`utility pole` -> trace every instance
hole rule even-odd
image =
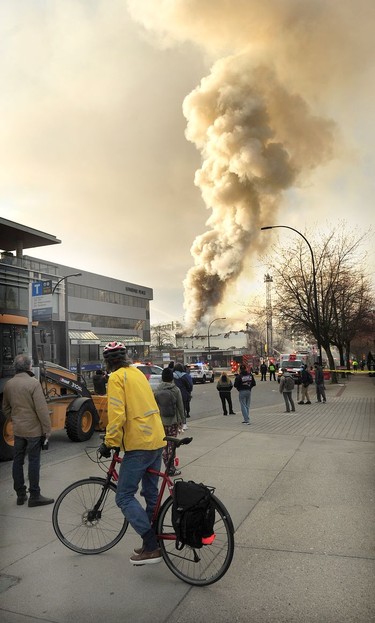
[[[273,350],[273,339],[272,316],[272,306],[271,289],[271,285],[273,282],[273,278],[268,273],[264,277],[264,281],[266,284],[266,333],[267,351],[266,356],[272,354]]]

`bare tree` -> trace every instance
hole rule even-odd
[[[367,234],[357,237],[352,233],[347,233],[344,224],[325,235],[316,236],[312,245],[315,261],[315,271],[318,299],[319,335],[316,320],[311,258],[308,247],[298,239],[293,249],[279,250],[279,263],[271,268],[277,281],[277,308],[279,318],[283,326],[290,331],[308,334],[317,341],[320,337],[320,342],[327,354],[330,370],[335,368],[331,346],[337,346],[342,358],[349,359],[350,343],[360,331],[361,324],[374,305],[374,296],[370,280],[365,274],[365,255],[360,249]]]
[[[159,352],[162,352],[165,348],[173,346],[173,337],[171,332],[168,326],[159,324],[160,325],[155,325],[151,327],[152,344],[154,345]]]

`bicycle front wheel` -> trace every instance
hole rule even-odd
[[[228,512],[223,504],[213,495],[213,500],[215,511],[215,521],[214,530],[216,537],[211,545],[205,545],[201,548],[195,549],[185,545],[182,550],[177,550],[174,530],[172,524],[172,508],[173,500],[170,496],[162,506],[159,513],[157,525],[157,533],[159,537],[159,542],[164,560],[171,571],[180,579],[191,585],[200,586],[206,586],[212,584],[222,578],[229,568],[234,554],[234,530],[232,521]]]
[[[61,493],[54,504],[52,519],[54,529],[57,536],[64,545],[77,553],[86,554],[98,554],[108,550],[118,543],[127,530],[128,522],[115,502],[116,486],[112,483],[107,483],[105,479],[96,477],[81,480],[72,484]]]

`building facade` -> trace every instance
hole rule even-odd
[[[131,358],[143,358],[149,356],[150,342],[150,302],[153,298],[152,288],[85,271],[79,268],[53,263],[23,254],[23,249],[61,243],[54,237],[0,218],[0,312],[1,322],[0,343],[1,361],[10,363],[15,354],[14,347],[19,352],[31,352],[29,335],[32,324],[38,354],[46,360],[74,369],[80,364],[82,371],[89,372],[101,366],[102,347],[108,342],[115,340],[124,342]],[[37,319],[35,314],[32,284],[48,284],[48,299],[50,307],[40,310]]]

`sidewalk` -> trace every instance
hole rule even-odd
[[[184,478],[215,485],[217,494],[231,513],[235,527],[236,549],[232,565],[222,580],[208,588],[193,588],[177,579],[164,564],[134,568],[127,559],[139,540],[131,528],[116,548],[97,556],[80,556],[67,549],[56,539],[51,522],[52,507],[29,508],[16,506],[9,464],[0,464],[1,555],[0,560],[0,618],[3,623],[69,622],[96,623],[102,622],[173,623],[368,623],[375,620],[375,542],[374,525],[375,379],[360,375],[341,386],[327,385],[327,404],[299,405],[296,413],[284,414],[282,405],[251,410],[251,427],[241,426],[239,416],[212,416],[189,423],[189,433],[195,440],[179,452]],[[43,467],[42,473],[43,490],[56,496],[65,486],[82,477],[97,474],[97,469],[84,454]]]

